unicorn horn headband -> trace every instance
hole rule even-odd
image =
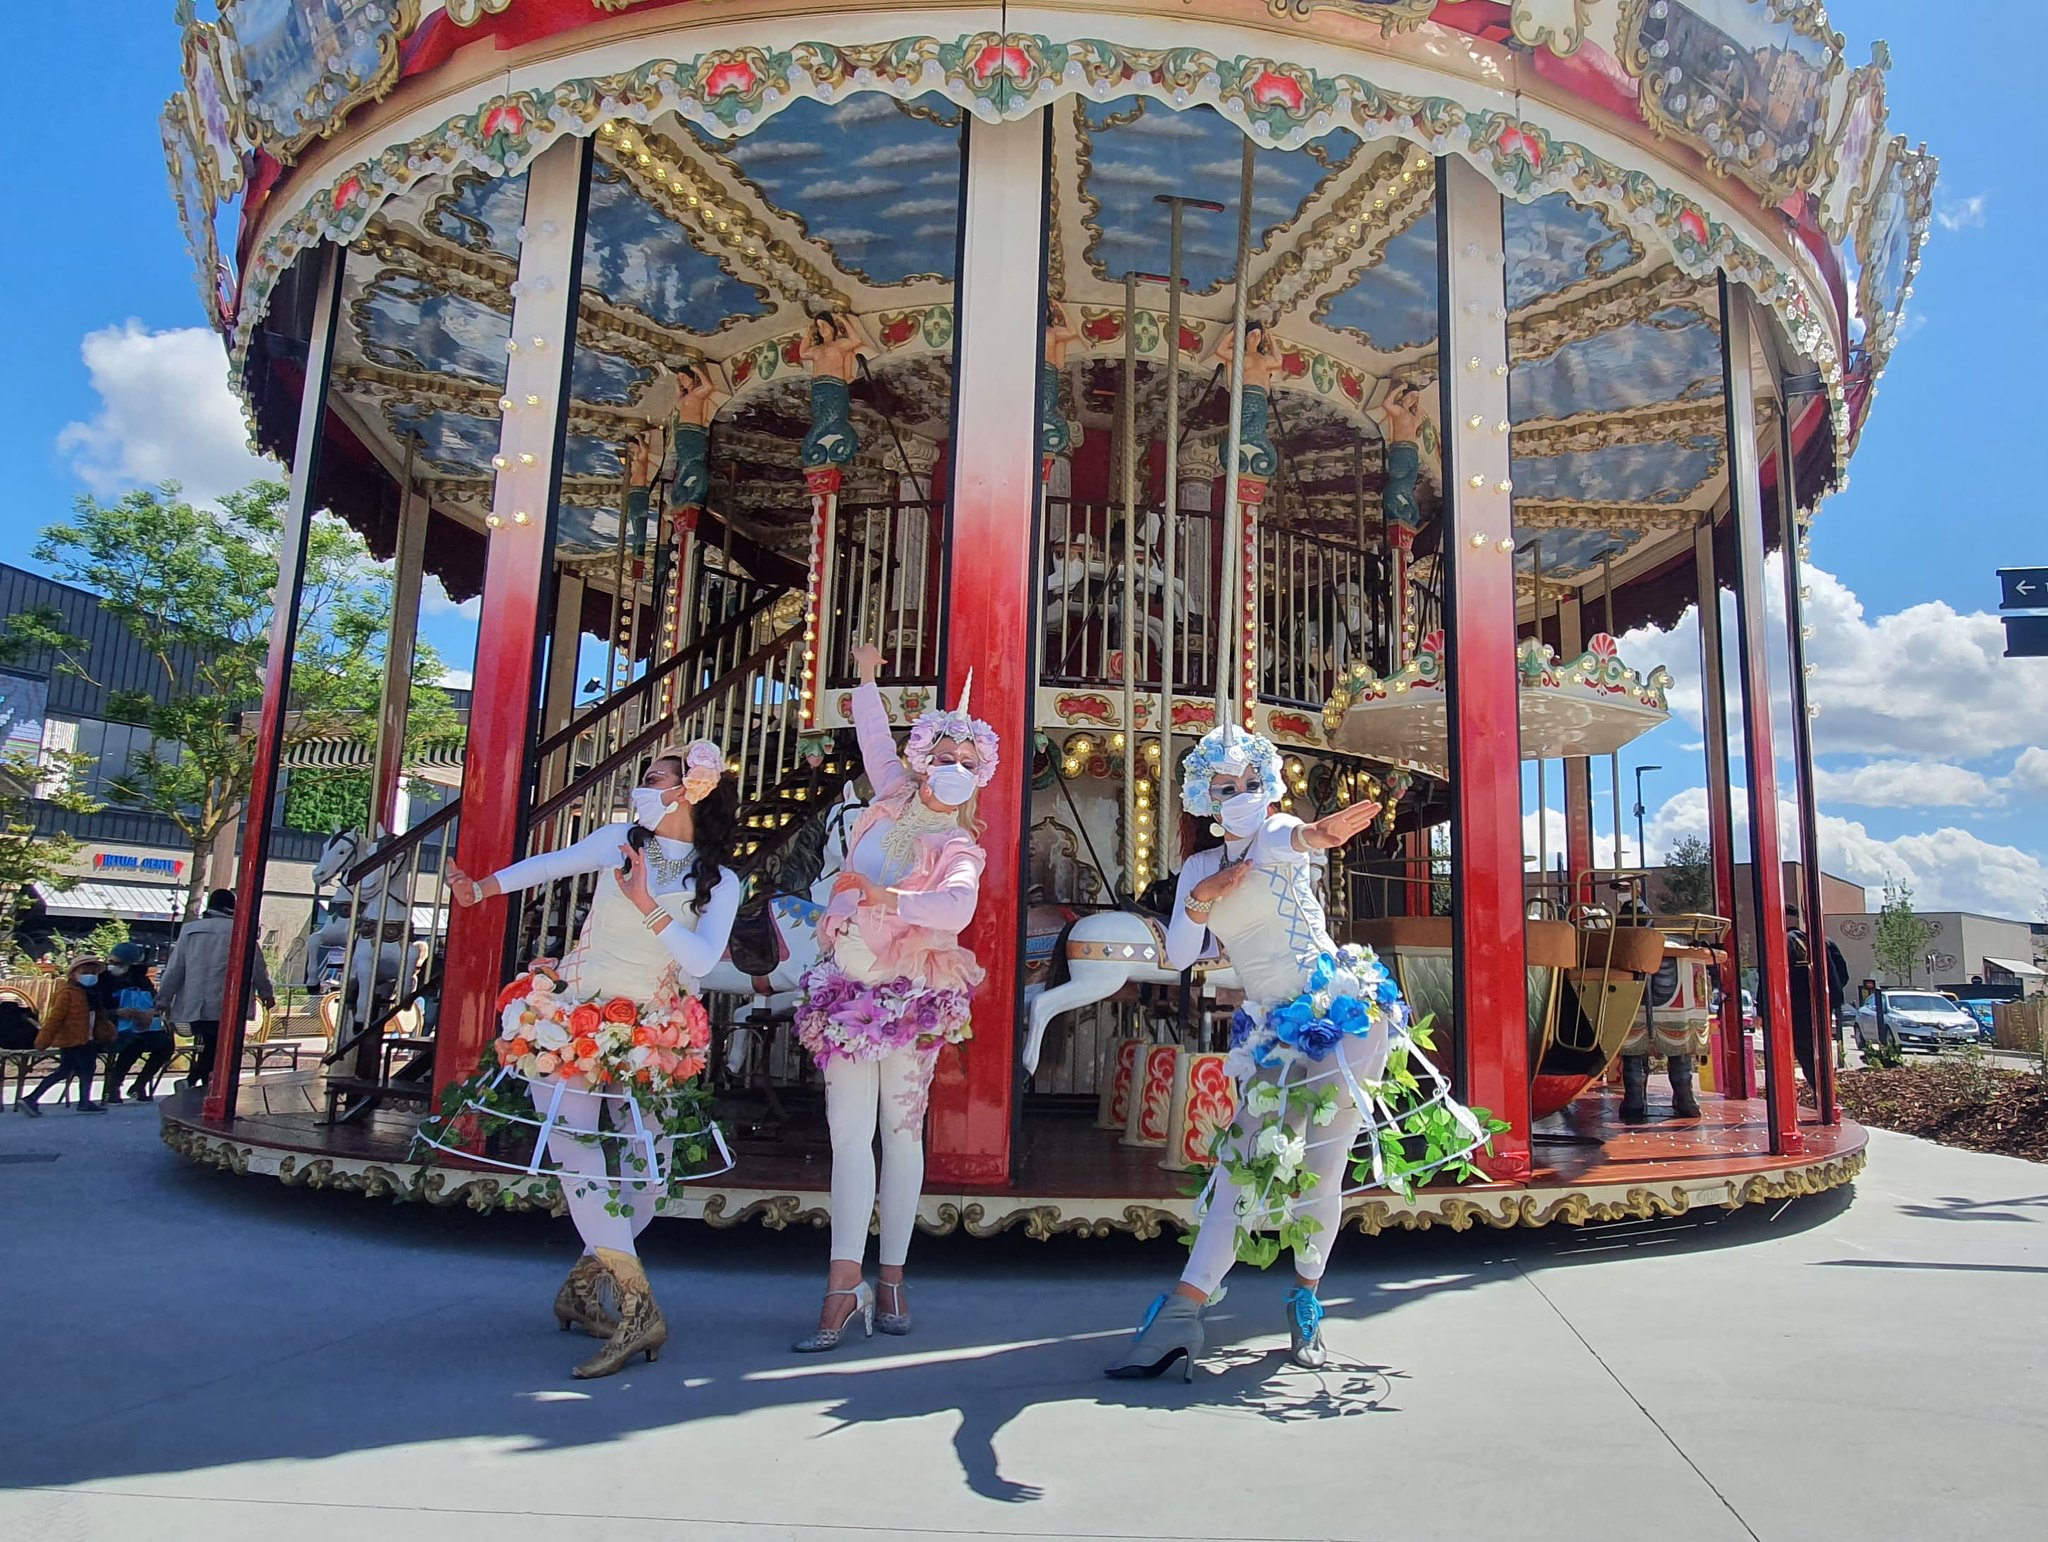
[[[973,670],[971,666],[966,675],[955,712],[962,717],[970,716],[969,710],[973,680]]]

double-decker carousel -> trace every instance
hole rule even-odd
[[[1170,1232],[1232,1096],[1219,1051],[1236,996],[1226,957],[1179,975],[1165,967],[1159,893],[1183,853],[1175,766],[1205,730],[1236,721],[1283,747],[1289,808],[1310,817],[1370,795],[1384,811],[1318,878],[1337,937],[1375,947],[1434,1030],[1460,1095],[1506,1121],[1477,1182],[1353,1200],[1358,1225],[1527,1225],[1653,1215],[1820,1191],[1854,1177],[1864,1134],[1835,1112],[1830,1066],[1796,1099],[1784,904],[1819,913],[1816,865],[1787,893],[1775,812],[1781,759],[1815,850],[1798,565],[1812,509],[1843,479],[1920,260],[1935,164],[1887,132],[1882,51],[1854,69],[1818,6],[1787,0],[1246,0],[816,8],[779,0],[223,0],[217,22],[183,7],[186,83],[162,121],[181,218],[259,442],[292,466],[292,527],[331,509],[396,561],[393,659],[409,658],[424,578],[482,605],[458,796],[408,819],[403,668],[375,731],[348,743],[307,740],[288,715],[292,606],[280,605],[251,807],[268,807],[293,772],[355,759],[373,768],[370,828],[338,833],[316,875],[334,886],[309,938],[266,938],[243,905],[229,984],[244,1005],[255,947],[343,958],[318,1071],[224,1080],[164,1104],[165,1139],[188,1157],[294,1183],[487,1206],[554,1203],[553,1182],[502,1147],[425,1153],[416,1127],[493,1040],[507,961],[558,951],[591,898],[588,880],[453,910],[444,879],[555,848],[616,817],[650,747],[703,735],[727,748],[751,899],[717,972],[712,1079],[737,1163],[664,1202],[671,1216],[822,1222],[829,1166],[816,1075],[790,1037],[789,1009],[862,787],[849,722],[855,644],[875,641],[895,722],[971,690],[1007,748],[980,805],[990,869],[968,943],[986,968],[971,1041],[943,1052],[932,1094],[927,1228]],[[1714,903],[1671,915],[1623,851],[1621,750],[1669,716],[1656,630],[1699,614]],[[1755,1056],[1726,985],[1753,967],[1766,1031]],[[269,851],[259,820],[244,834],[238,888],[262,893]],[[1789,658],[1790,743],[1769,715],[1774,657]],[[1767,552],[1782,552],[1782,632],[1765,593]]]

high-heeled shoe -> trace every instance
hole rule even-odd
[[[581,1255],[559,1289],[553,1304],[554,1315],[565,1333],[580,1325],[592,1337],[607,1339],[617,1330],[618,1320],[604,1303],[601,1289],[608,1275],[593,1254]]]
[[[653,1297],[641,1262],[635,1255],[601,1247],[594,1256],[612,1283],[620,1307],[618,1324],[603,1349],[571,1371],[576,1379],[591,1379],[614,1374],[637,1356],[644,1354],[649,1363],[654,1363],[669,1334],[666,1323]]]
[[[1124,1356],[1104,1369],[1107,1376],[1114,1379],[1156,1378],[1181,1360],[1184,1382],[1193,1382],[1195,1363],[1205,1345],[1201,1320],[1202,1304],[1177,1292],[1157,1298],[1152,1304]]]
[[[1290,1357],[1295,1364],[1310,1369],[1319,1369],[1327,1362],[1328,1354],[1321,1332],[1325,1311],[1313,1288],[1296,1285],[1286,1296],[1291,1343]]]
[[[836,1296],[851,1296],[857,1304],[838,1327],[819,1327],[807,1336],[794,1342],[791,1347],[793,1352],[803,1354],[828,1352],[837,1348],[852,1321],[857,1318],[861,1321],[865,1337],[872,1337],[876,1324],[875,1296],[871,1286],[864,1280],[854,1289],[827,1290],[826,1300]]]
[[[906,1282],[900,1281],[881,1281],[877,1289],[889,1291],[894,1302],[901,1310],[889,1312],[877,1312],[875,1323],[877,1331],[892,1336],[903,1336],[911,1333],[912,1321],[906,1305]]]

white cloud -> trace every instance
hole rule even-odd
[[[1946,202],[1935,212],[1935,221],[1944,231],[1957,232],[1967,229],[1983,228],[1986,223],[1987,194],[1976,194]]]
[[[79,478],[97,497],[113,497],[133,487],[173,479],[197,502],[207,503],[254,480],[284,474],[276,462],[250,454],[241,407],[229,390],[226,354],[218,336],[200,327],[152,332],[134,320],[90,333],[82,340],[81,355],[102,405],[90,421],[69,423],[58,435],[57,446]]]
[[[423,582],[421,592],[421,615],[431,617],[458,616],[470,621],[479,620],[481,602],[480,595],[459,603],[452,599],[437,576],[428,573]]]
[[[2009,782],[2015,790],[2027,795],[2048,797],[2048,750],[2037,745],[2028,747],[2018,757]]]
[[[1816,753],[1823,756],[1894,757],[1964,761],[2048,742],[2048,660],[2005,660],[2003,629],[1995,613],[1958,611],[1938,600],[1869,619],[1859,598],[1833,574],[1807,564],[1805,618],[1816,634],[1808,645],[1810,699],[1822,709],[1814,724]],[[1690,610],[1670,632],[1642,628],[1622,638],[1622,657],[1638,669],[1665,663],[1676,681],[1670,696],[1673,714],[1698,728],[1701,708],[1697,614]],[[1784,615],[1781,557],[1773,556],[1766,565],[1767,627],[1772,637],[1783,639]],[[1789,719],[1783,645],[1773,646],[1773,708],[1781,721]],[[1730,658],[1734,657],[1733,596],[1723,596],[1723,628]],[[1740,726],[1731,678],[1731,726]]]
[[[2020,848],[1989,842],[1964,829],[1948,827],[1886,839],[1873,836],[1862,823],[1824,814],[1819,819],[1820,866],[1826,871],[1867,887],[1873,904],[1888,875],[1912,886],[1916,905],[1923,910],[1961,910],[2020,919],[2032,919],[2048,896],[2048,863]],[[1707,836],[1706,790],[1694,787],[1671,797],[1649,822],[1648,835],[1651,850],[1660,854],[1685,835]],[[1780,802],[1780,835],[1789,851],[1796,837],[1797,819],[1792,804]],[[1734,802],[1738,852],[1747,842],[1747,808],[1740,794]]]
[[[454,690],[472,690],[474,683],[473,671],[468,670],[451,670],[444,670],[436,684],[444,688]]]
[[[1816,769],[1815,788],[1818,801],[1874,808],[1986,807],[2003,801],[2004,789],[1999,783],[1978,772],[1961,767],[1933,762],[1884,758],[1845,770]]]
[[[1539,852],[1538,839],[1540,833],[1544,841],[1543,854],[1551,871],[1555,871],[1566,852],[1567,828],[1563,811],[1555,806],[1542,809],[1541,824],[1536,810],[1525,810],[1522,821],[1525,868],[1534,871]],[[1594,864],[1600,867],[1614,866],[1615,843],[1611,833],[1601,833],[1596,820],[1594,834]],[[1632,855],[1634,842],[1632,838],[1625,842],[1625,855]]]

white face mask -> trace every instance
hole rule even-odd
[[[972,798],[978,786],[976,773],[959,763],[934,765],[927,774],[926,785],[934,797],[950,807],[960,807]]]
[[[1268,801],[1261,790],[1238,794],[1226,800],[1218,809],[1218,818],[1227,835],[1240,838],[1250,835],[1260,827],[1265,820]]]
[[[642,786],[631,790],[631,803],[636,822],[652,832],[671,811],[664,799],[664,790]]]

